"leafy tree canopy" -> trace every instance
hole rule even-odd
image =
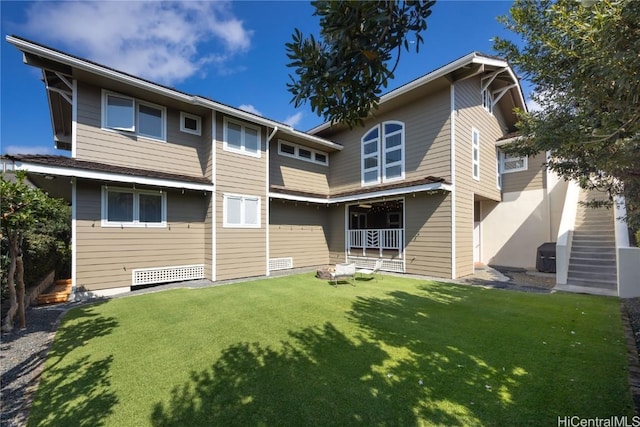
[[[51,233],[59,234],[59,229],[65,229],[64,225],[55,225],[68,219],[69,207],[60,199],[51,198],[44,192],[25,183],[26,171],[17,171],[14,179],[8,179],[4,175],[0,175],[0,237],[6,240],[10,259],[7,271],[1,272],[7,276],[7,284],[10,307],[7,313],[3,313],[4,317],[2,329],[6,331],[12,327],[14,317],[17,313],[21,329],[26,326],[24,297],[25,291],[23,257],[23,244],[25,235],[29,234],[33,236],[32,245],[40,246],[52,243],[44,236]]]
[[[427,26],[426,20],[435,1],[313,1],[314,15],[320,17],[320,40],[311,35],[305,38],[297,28],[292,37],[292,42],[286,44],[287,55],[291,62],[287,65],[295,69],[295,77],[291,75],[287,87],[293,96],[292,101],[296,107],[309,102],[313,111],[331,123],[344,123],[351,127],[361,123],[371,109],[377,107],[382,88],[387,86],[388,80],[392,78],[403,47],[408,51],[410,47],[409,35],[415,36],[415,48],[417,52],[423,40],[420,34]],[[395,54],[395,62],[389,67]]]
[[[606,189],[611,195],[625,193],[627,206],[627,223],[637,229],[640,224],[640,2],[632,0],[606,0],[577,2],[573,0],[515,0],[508,16],[500,17],[501,23],[522,38],[522,48],[509,40],[497,38],[494,45],[495,50],[507,58],[523,76],[533,83],[535,93],[533,97],[541,106],[541,111],[519,112],[521,138],[509,152],[522,155],[550,150],[552,157],[547,166],[566,178],[575,179],[584,187]]]

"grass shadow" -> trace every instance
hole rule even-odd
[[[242,343],[228,347],[209,370],[192,373],[190,381],[174,389],[168,402],[157,402],[150,419],[154,426],[265,425],[371,425],[380,424],[415,425],[416,419],[413,409],[416,399],[421,399],[421,391],[417,381],[412,384],[397,383],[388,378],[379,368],[389,356],[386,352],[374,344],[363,341],[353,341],[328,322],[321,326],[290,333],[291,340],[283,343],[282,349],[264,347],[257,343]]]
[[[104,424],[104,420],[113,410],[118,401],[116,394],[110,390],[110,369],[113,362],[113,355],[101,357],[89,354],[79,357],[72,363],[59,363],[74,350],[80,349],[94,339],[110,334],[118,325],[117,319],[110,317],[104,317],[95,311],[96,305],[104,302],[94,304],[81,306],[70,311],[66,314],[52,345],[29,417],[29,425],[42,426],[59,426],[82,425],[99,426]]]

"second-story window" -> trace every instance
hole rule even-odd
[[[494,101],[493,96],[489,88],[487,88],[482,91],[482,98],[483,108],[488,112],[493,115],[493,107]]]
[[[363,137],[361,141],[361,185],[367,185],[377,184],[381,182],[387,182],[404,179],[404,123],[395,121],[388,121],[380,124],[369,130]]]
[[[309,162],[320,164],[326,166],[328,165],[328,153],[323,152],[313,149],[303,147],[286,141],[280,140],[278,144],[278,153],[283,156],[290,157]]]
[[[102,127],[105,129],[109,129],[131,133],[150,138],[165,141],[166,127],[166,109],[160,106],[123,95],[105,91],[103,91],[103,104]]]
[[[261,158],[261,146],[260,131],[258,127],[255,127],[225,118],[224,123],[224,150]]]
[[[480,135],[478,130],[474,128],[472,131],[472,175],[473,179],[478,180],[480,179]]]

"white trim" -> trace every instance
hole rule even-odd
[[[411,82],[381,96],[379,103],[380,106],[389,101],[412,91],[417,88],[466,66],[470,64],[479,64],[500,67],[505,69],[511,79],[515,82],[519,81],[512,69],[509,66],[508,62],[504,60],[486,57],[475,52],[472,52]],[[326,122],[307,131],[312,134],[328,129],[332,126],[332,122]],[[522,91],[519,89],[516,104],[518,100],[526,111],[526,105]]]
[[[74,179],[71,180],[71,269],[72,289],[72,293],[76,293],[78,288],[77,279],[77,181]]]
[[[261,196],[231,193],[223,193],[223,228],[242,228],[261,229],[261,208],[262,200]],[[227,202],[228,198],[240,198],[241,202],[240,223],[228,223]],[[245,200],[257,200],[257,224],[247,224],[245,221]]]
[[[136,135],[147,138],[167,142],[167,112],[166,107],[160,105],[145,101],[136,99],[135,113],[135,119]],[[159,137],[154,135],[150,135],[142,133],[139,129],[140,113],[140,106],[144,106],[161,111],[161,131],[162,135]]]
[[[320,165],[325,166],[329,166],[329,153],[317,150],[287,141],[288,140],[278,139],[278,154],[282,156],[292,158],[303,161]],[[293,154],[282,151],[282,145],[284,144],[290,146],[295,150]],[[305,158],[299,154],[300,149],[302,149],[311,152],[311,158]],[[325,156],[326,161],[324,162],[315,159],[317,153],[318,154]]]
[[[455,120],[456,116],[455,103],[455,84],[451,82],[450,89],[450,151],[451,149],[450,157],[451,183],[451,275],[452,279],[456,279],[456,198],[455,181],[456,171],[456,155]]]
[[[133,188],[115,187],[111,187],[104,185],[101,189],[101,227],[107,228],[111,227],[122,228],[166,228],[167,224],[167,193],[162,190],[157,191],[149,190],[142,190]],[[121,193],[129,193],[133,195],[133,204],[132,221],[121,222],[108,220],[108,193],[111,191]],[[161,222],[140,222],[139,217],[140,195],[147,195],[160,196],[161,200]]]
[[[500,172],[503,174],[513,173],[515,172],[528,171],[528,156],[520,156],[522,157],[514,156],[508,157],[503,151],[498,149],[499,150],[500,166]],[[515,168],[507,169],[505,167],[506,162],[517,162],[519,161],[523,162],[521,166]]]
[[[391,182],[405,180],[405,123],[397,120],[387,120],[379,123],[367,130],[360,140],[361,187],[363,187]],[[390,167],[386,161],[386,153],[392,151],[396,151],[400,149],[400,161],[392,162]],[[387,146],[387,137],[400,134],[400,145],[389,148]],[[387,168],[396,166],[400,166],[401,170],[400,176],[389,178],[387,176]],[[371,144],[375,142],[378,150],[365,156],[364,147],[365,144]],[[365,163],[366,159],[375,157],[377,160],[375,167],[365,168]],[[376,180],[365,181],[365,173],[370,173],[377,169],[377,175]],[[388,125],[400,125],[400,129],[391,132],[387,134],[384,127]],[[365,142],[366,137],[377,129],[377,138],[370,139]]]
[[[223,122],[223,149],[226,151],[248,156],[257,158],[261,158],[262,150],[262,132],[260,127],[249,124],[245,122],[239,121],[225,116]],[[241,146],[239,149],[228,145],[228,128],[229,122],[241,127],[241,140],[240,142]],[[257,151],[255,152],[247,150],[246,145],[246,128],[255,130],[257,134]]]
[[[480,179],[480,156],[481,150],[480,133],[478,129],[472,126],[472,144],[471,148],[472,174],[472,178],[477,181],[481,180]],[[477,168],[477,174],[475,173]]]
[[[437,183],[425,184],[421,185],[383,190],[369,193],[365,193],[346,196],[332,197],[322,198],[291,195],[274,192],[269,192],[268,197],[293,201],[323,204],[330,204],[343,203],[362,200],[368,200],[378,198],[394,196],[411,193],[434,191],[443,191],[452,192],[453,188],[450,184],[442,183]]]
[[[202,132],[202,121],[201,117],[193,114],[188,113],[181,111],[180,114],[180,131],[186,133],[192,134],[194,135],[201,136]],[[185,117],[196,121],[196,128],[195,130],[187,128],[184,125]]]
[[[266,264],[266,276],[270,276],[270,268],[269,264],[270,260],[270,226],[269,228],[270,220],[270,202],[267,197],[265,204],[265,242]],[[277,130],[277,127],[268,135],[268,128],[266,129],[267,133],[267,139],[265,145],[265,157],[266,161],[265,170],[265,194],[268,194],[270,182],[270,143]]]
[[[73,78],[72,85],[72,119],[71,154],[71,158],[76,158],[77,154],[77,129],[78,107],[78,97],[77,80]]]
[[[212,281],[217,281],[217,193],[213,192],[211,195],[212,223]],[[217,155],[217,121],[216,112],[214,109],[211,113],[211,160],[212,164],[211,177],[212,181],[216,183],[217,173],[217,167],[216,163]]]
[[[62,176],[121,183],[128,183],[170,188],[200,190],[203,191],[214,191],[214,185],[188,182],[184,182],[161,178],[153,178],[129,175],[107,172],[91,171],[73,168],[42,165],[19,161],[15,161],[15,170],[25,170],[32,173]]]
[[[101,130],[105,131],[118,133],[126,135],[134,135],[155,141],[167,142],[167,111],[166,107],[130,96],[104,89],[101,89]],[[107,123],[108,118],[107,113],[108,107],[107,100],[109,96],[130,100],[133,104],[133,109],[132,114],[133,122],[132,127],[128,128],[122,127],[110,127]],[[144,106],[159,110],[161,113],[161,131],[162,135],[160,137],[143,133],[141,133],[139,124],[140,114],[139,110],[140,106]]]

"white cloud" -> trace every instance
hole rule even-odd
[[[531,99],[530,99],[526,101],[527,109],[530,112],[536,111],[540,111],[542,108],[540,104],[535,100]]]
[[[254,105],[248,104],[243,104],[238,107],[241,110],[252,113],[257,115],[262,116],[262,113],[253,106]]]
[[[112,1],[75,2],[36,2],[28,9],[25,30],[30,34],[70,47],[80,55],[105,65],[156,81],[167,84],[179,82],[191,76],[208,64],[222,67],[234,54],[248,50],[251,44],[252,31],[246,29],[242,21],[233,16],[228,2],[210,1],[200,2]],[[220,47],[215,51],[204,56],[197,51],[201,45],[211,41],[216,42],[209,44]]]
[[[56,154],[56,150],[52,147],[48,146],[38,146],[16,145],[7,145],[3,151],[7,154],[34,154],[47,155]]]
[[[303,113],[301,112],[297,112],[285,118],[283,122],[294,128],[299,124],[302,119],[303,115]]]

